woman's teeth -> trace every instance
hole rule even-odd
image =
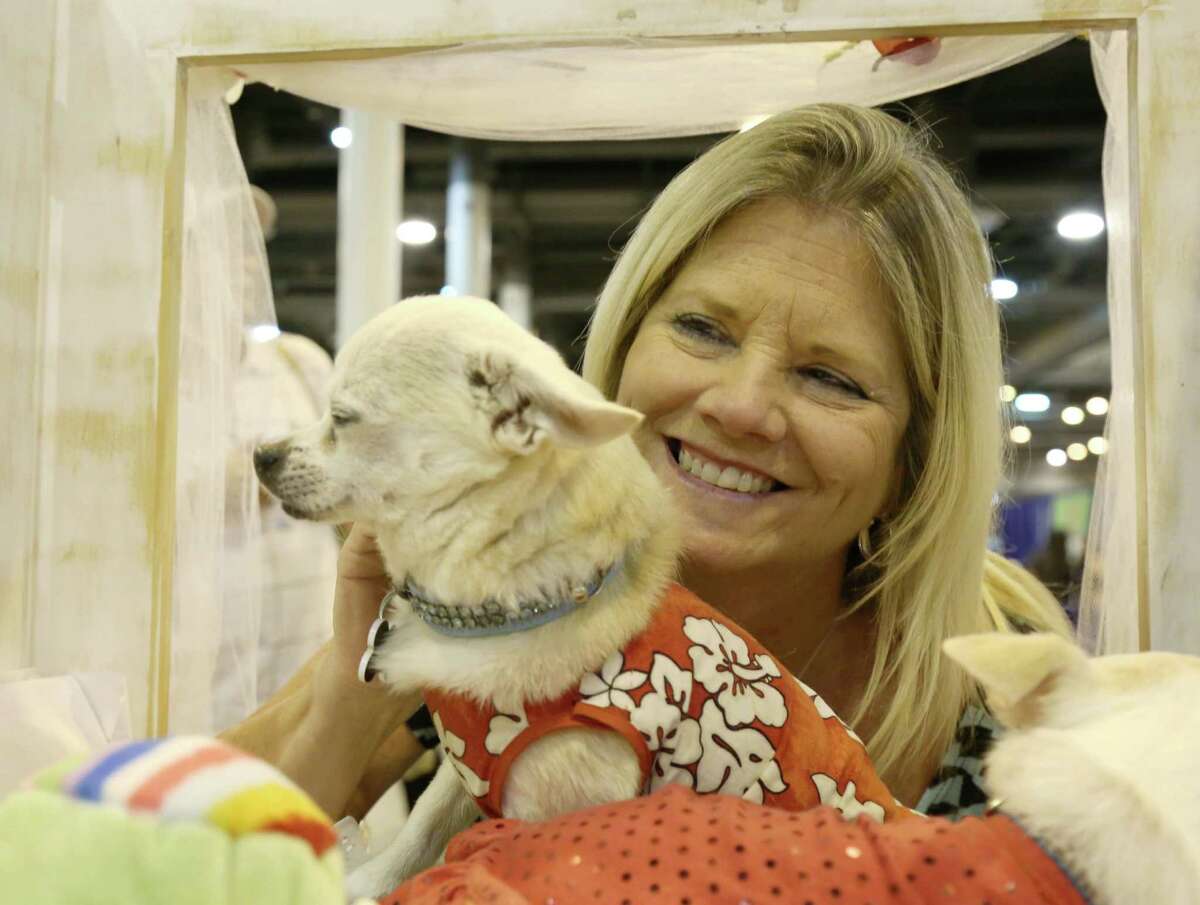
[[[732,466],[722,467],[696,456],[681,448],[678,461],[682,469],[709,484],[720,488],[737,491],[742,493],[759,494],[769,492],[775,483],[770,479],[744,472]]]

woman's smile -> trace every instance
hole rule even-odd
[[[664,441],[669,455],[675,463],[680,479],[690,486],[695,486],[703,492],[714,492],[722,497],[739,501],[761,502],[764,497],[789,489],[772,476],[740,462],[719,456],[699,446],[678,438],[666,437]]]

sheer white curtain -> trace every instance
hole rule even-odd
[[[176,552],[171,644],[170,724],[171,732],[211,732],[234,714],[246,714],[257,703],[256,652],[261,610],[262,548],[258,491],[251,464],[251,444],[236,432],[235,385],[253,325],[274,325],[275,319],[263,239],[224,94],[233,81],[227,73],[200,70],[189,79],[183,249],[177,479]]]
[[[177,478],[177,522],[169,724],[172,731],[217,732],[247,715],[281,685],[331,633],[331,612],[338,546],[331,527],[291,519],[260,489],[251,464],[254,445],[263,439],[285,435],[320,418],[332,364],[327,354],[306,338],[277,332],[262,226],[237,147],[226,93],[237,80],[227,71],[201,71],[189,84],[185,187]]]
[[[387,114],[407,124],[469,137],[517,140],[631,139],[715,133],[739,128],[747,119],[822,100],[876,105],[926,92],[1020,62],[1069,39],[1071,35],[1037,34],[942,38],[938,44],[883,59],[871,42],[805,42],[760,35],[758,40],[645,39],[610,42],[563,41],[519,46],[483,43],[402,53],[377,59],[307,63],[265,63],[238,67],[248,78],[336,106]]]
[[[1133,391],[1136,327],[1132,321],[1133,251],[1130,215],[1132,201],[1128,135],[1129,124],[1128,37],[1124,31],[1096,32],[1091,35],[1093,67],[1108,117],[1104,147],[1103,172],[1108,251],[1108,296],[1112,367],[1112,386],[1106,426],[1107,452],[1100,460],[1088,536],[1078,630],[1083,644],[1097,653],[1133,652],[1139,649],[1137,566],[1138,519],[1136,477],[1137,471]]]

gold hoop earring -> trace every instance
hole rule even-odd
[[[857,539],[858,550],[863,561],[868,561],[874,553],[871,532],[874,527],[878,525],[879,519],[873,519],[858,532]]]

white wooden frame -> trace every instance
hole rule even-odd
[[[511,43],[685,37],[738,41],[855,39],[866,37],[1108,29],[1128,32],[1131,224],[1134,335],[1113,338],[1133,351],[1136,375],[1137,581],[1141,647],[1158,646],[1153,624],[1169,607],[1186,606],[1200,581],[1200,559],[1181,527],[1192,521],[1188,490],[1200,483],[1200,459],[1188,446],[1200,433],[1192,397],[1200,381],[1200,309],[1194,303],[1200,282],[1200,210],[1195,202],[1200,156],[1200,4],[1126,0],[880,0],[848,3],[802,0],[749,4],[741,0],[606,0],[523,3],[483,0],[396,5],[363,0],[297,0],[267,17],[253,0],[58,0],[3,14],[20,20],[0,28],[4,107],[15,111],[14,138],[0,149],[0,191],[24,217],[0,220],[0,311],[14,327],[4,340],[17,377],[0,388],[0,405],[11,440],[1,494],[10,539],[0,586],[0,666],[33,664],[54,670],[96,665],[82,636],[55,656],[42,656],[31,615],[38,602],[70,595],[99,608],[110,595],[137,595],[148,620],[127,630],[145,633],[150,649],[144,664],[147,687],[133,696],[134,721],[152,735],[167,731],[174,523],[184,111],[188,75],[195,67],[271,58],[328,60],[479,41]],[[101,267],[128,303],[103,313],[114,322],[93,337],[71,332],[70,358],[58,353],[68,325],[88,322],[85,273],[59,267],[62,213],[55,185],[66,169],[54,162],[81,111],[59,98],[66,77],[54,48],[82,17],[107,15],[124,23],[112,32],[138,53],[144,84],[132,86],[127,102],[141,106],[140,134],[120,135],[116,164],[156,202],[162,225],[159,247],[132,247]],[[145,539],[129,556],[68,542],[72,501],[82,500],[117,533]],[[72,398],[94,399],[94,381],[101,372],[122,392],[128,416],[111,421],[84,411],[78,424],[67,418]],[[125,354],[113,337],[128,335],[141,352]]]

